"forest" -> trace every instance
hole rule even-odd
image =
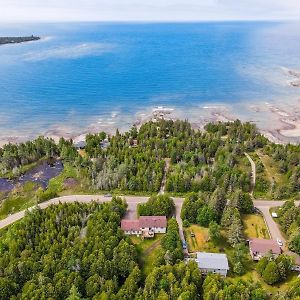
[[[47,188],[31,183],[19,186],[10,192],[0,194],[2,218],[9,214],[60,195],[82,193],[138,194],[151,196],[147,202],[138,206],[138,215],[165,215],[169,217],[167,234],[160,240],[160,247],[150,273],[145,277],[134,243],[120,231],[119,224],[127,206],[120,198],[114,198],[111,204],[63,204],[43,210],[33,210],[22,220],[1,233],[0,246],[0,299],[221,299],[256,299],[268,299],[266,285],[274,287],[287,281],[285,289],[280,291],[276,299],[297,299],[300,295],[300,280],[288,281],[291,276],[291,260],[283,255],[276,259],[268,257],[253,267],[250,261],[244,222],[244,215],[256,215],[252,200],[256,198],[288,200],[278,212],[278,222],[287,238],[289,250],[300,254],[300,233],[299,208],[295,205],[300,189],[300,145],[276,145],[261,135],[253,124],[239,121],[207,124],[204,131],[194,130],[189,122],[160,120],[156,122],[147,122],[139,128],[133,127],[128,131],[110,136],[104,133],[86,135],[86,148],[77,150],[72,140],[61,139],[57,144],[51,139],[40,137],[35,140],[17,145],[9,144],[0,149],[0,177],[14,179],[41,162],[59,160],[63,162],[64,169],[60,175],[50,180]],[[171,196],[185,196],[181,214],[184,230],[189,230],[190,226],[196,226],[208,234],[206,242],[213,251],[228,253],[231,269],[230,280],[213,275],[202,278],[193,262],[183,263],[183,253],[176,220],[172,218],[174,214],[174,203]],[[257,173],[256,186],[251,185],[251,166],[244,153],[247,152],[255,161]],[[245,277],[253,268],[257,277],[253,282]],[[156,195],[163,187],[167,194]]]
[[[19,222],[1,232],[0,253],[0,299],[78,299],[147,300],[151,299],[168,300],[182,299],[180,300],[242,299],[263,300],[268,298],[266,292],[258,282],[244,280],[225,279],[217,275],[212,274],[203,278],[196,263],[192,261],[186,263],[182,261],[183,257],[177,222],[172,217],[169,221],[167,233],[162,241],[163,251],[162,255],[147,277],[143,278],[138,260],[136,249],[129,238],[124,235],[120,228],[120,221],[125,212],[127,205],[121,198],[113,198],[111,202],[100,204],[96,203],[86,204],[74,203],[51,206],[44,210],[36,209],[30,212]],[[292,300],[300,296],[300,278],[290,284],[287,290],[277,295],[278,300]],[[272,263],[262,259],[258,266],[259,270],[270,272],[272,268],[265,265]],[[283,256],[275,261],[279,265],[288,262]]]
[[[86,139],[86,147],[82,152],[78,152],[71,141],[62,138],[57,145],[51,139],[40,137],[36,140],[16,145],[9,144],[0,149],[0,177],[11,177],[19,175],[29,165],[37,162],[41,159],[58,158],[84,176],[89,190],[118,191],[125,192],[154,194],[160,190],[164,176],[166,176],[165,190],[172,194],[183,194],[189,192],[213,193],[217,188],[223,193],[227,195],[238,189],[245,193],[251,191],[250,172],[250,165],[243,152],[248,152],[256,160],[257,168],[257,176],[256,191],[258,195],[274,197],[278,199],[295,197],[300,192],[300,145],[277,145],[269,141],[259,133],[255,125],[238,121],[222,123],[211,123],[207,124],[204,131],[194,130],[188,121],[173,121],[161,120],[157,122],[147,122],[138,129],[134,126],[127,132],[121,133],[117,130],[115,135],[109,136],[102,132],[98,134],[87,134]],[[263,158],[267,157],[270,164],[276,165],[278,173],[277,178],[270,178],[266,175],[267,167],[259,158],[258,154]],[[166,159],[170,159],[170,165],[166,165]]]
[[[285,202],[283,206],[278,211],[279,223],[283,231],[288,237],[288,246],[290,250],[299,254],[300,256],[300,208],[296,206],[294,200],[290,200]]]

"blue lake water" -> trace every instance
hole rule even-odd
[[[300,28],[298,23],[227,22],[222,23],[156,24],[135,24],[117,23],[0,25],[0,36],[21,35],[39,35],[43,37],[41,41],[0,47],[0,136],[9,135],[32,135],[44,133],[48,131],[71,132],[91,128],[130,126],[135,119],[137,113],[143,113],[158,105],[170,106],[186,112],[187,117],[198,108],[215,103],[234,106],[257,101],[266,101],[270,102],[299,96],[300,89],[290,87],[282,68],[300,69]]]

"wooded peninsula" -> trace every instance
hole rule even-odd
[[[0,37],[0,45],[8,44],[12,44],[21,43],[27,42],[40,40],[40,37],[32,35],[31,36],[17,37]]]

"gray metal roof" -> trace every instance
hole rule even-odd
[[[85,148],[86,146],[86,141],[82,141],[84,140],[80,141],[79,141],[74,144],[75,147],[78,148]]]
[[[214,253],[197,252],[197,261],[199,268],[212,269],[222,269],[229,270],[228,260],[226,254]]]

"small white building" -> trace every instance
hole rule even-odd
[[[197,252],[196,254],[197,256],[196,261],[200,270],[202,274],[206,274],[210,273],[215,274],[219,274],[222,276],[226,277],[229,270],[229,266],[228,261],[226,254],[214,253]]]

